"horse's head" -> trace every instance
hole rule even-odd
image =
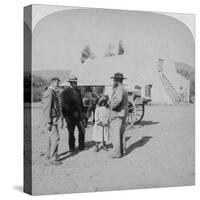
[[[86,97],[84,98],[83,99],[83,105],[85,106],[89,106],[90,102],[90,99]]]

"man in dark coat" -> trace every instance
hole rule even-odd
[[[81,93],[79,89],[77,87],[77,77],[71,75],[69,79],[70,87],[64,90],[61,95],[61,109],[63,117],[66,120],[69,134],[69,141],[68,139],[69,147],[69,148],[72,153],[75,149],[75,141],[74,132],[76,125],[77,127],[79,132],[79,136],[78,140],[79,144],[79,150],[84,150],[85,146],[84,141],[85,143],[85,129],[83,123],[83,103]]]

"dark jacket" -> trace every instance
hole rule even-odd
[[[71,118],[75,120],[80,120],[82,119],[83,109],[83,103],[81,93],[79,89],[78,88],[74,88],[70,87],[71,88],[68,88],[61,93],[61,109],[63,117],[66,118],[66,117]]]

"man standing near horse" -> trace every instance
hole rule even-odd
[[[111,156],[111,158],[119,158],[123,156],[124,152],[124,138],[125,126],[126,118],[128,114],[128,95],[126,90],[124,86],[123,85],[123,80],[125,79],[122,73],[115,73],[113,78],[112,76],[111,79],[113,79],[113,92],[110,101],[109,100],[110,114],[109,120],[110,122],[109,129],[112,140],[113,148]]]
[[[84,150],[85,148],[85,129],[83,123],[83,114],[84,110],[82,98],[80,90],[77,88],[77,84],[78,80],[77,77],[71,74],[68,81],[70,83],[70,87],[64,90],[61,95],[61,109],[63,117],[67,123],[67,126],[69,134],[68,145],[69,143],[69,148],[71,152],[75,151],[75,138],[74,133],[75,127],[77,127],[79,132],[78,140],[79,144],[79,150]]]

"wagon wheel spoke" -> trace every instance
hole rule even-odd
[[[126,124],[126,129],[127,129],[131,128],[134,124],[136,119],[136,109],[135,105],[131,102],[129,102],[128,108],[128,112],[129,112],[127,117]]]
[[[144,105],[137,105],[136,108],[136,120],[135,124],[137,124],[143,119],[144,113]]]
[[[133,115],[131,115],[131,121],[134,122]]]

